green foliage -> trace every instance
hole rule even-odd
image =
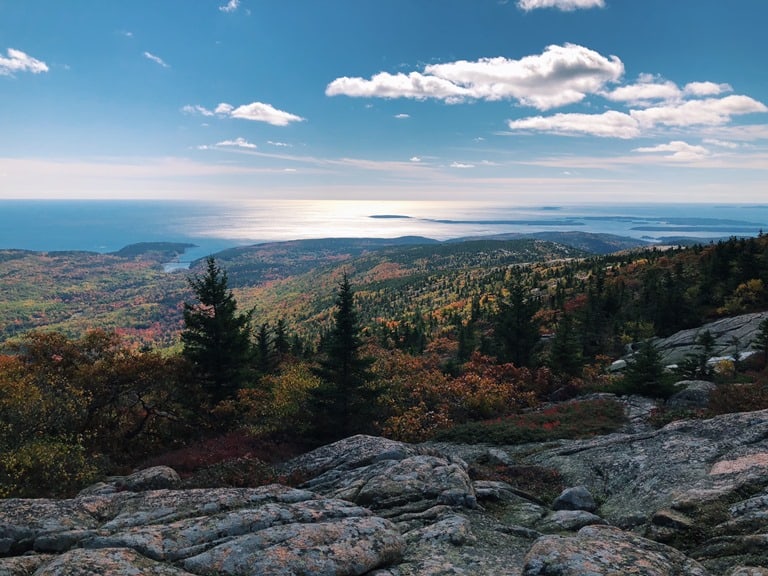
[[[434,436],[435,440],[466,443],[517,444],[562,439],[583,438],[615,431],[627,421],[622,405],[615,401],[599,399],[595,400],[573,401],[553,406],[544,410],[488,421],[467,423],[440,431]]]
[[[620,387],[622,392],[626,394],[637,394],[654,398],[669,398],[674,392],[674,382],[665,372],[660,353],[652,341],[648,339],[641,343],[639,348],[628,362]]]
[[[189,283],[197,299],[197,304],[184,303],[184,329],[181,335],[184,355],[193,365],[198,379],[213,404],[232,398],[251,378],[251,367],[252,349],[250,339],[251,314],[240,314],[237,310],[237,303],[228,285],[227,273],[217,266],[214,257],[207,257],[205,274],[190,277]]]
[[[182,391],[178,381],[183,377],[183,364],[176,358],[167,358],[153,352],[143,352],[123,347],[118,337],[112,333],[93,331],[78,340],[71,340],[58,333],[30,333],[10,349],[11,354],[0,357],[0,452],[4,455],[0,464],[0,491],[15,494],[40,495],[70,493],[91,479],[96,471],[104,466],[129,464],[165,448],[184,437],[189,432],[185,401],[195,396],[193,388]]]
[[[712,380],[714,376],[714,369],[707,363],[713,354],[715,342],[714,336],[707,330],[697,336],[696,342],[700,349],[697,353],[690,354],[679,364],[677,372],[686,379],[695,379]]]
[[[534,351],[540,339],[538,322],[535,317],[540,307],[539,302],[519,284],[514,284],[509,290],[508,297],[500,299],[497,311],[493,318],[495,347],[496,355],[501,362],[510,362],[518,366],[528,366],[532,364]]]
[[[338,287],[333,327],[321,345],[321,357],[315,372],[322,381],[320,385],[312,390],[312,408],[317,438],[341,438],[357,433],[371,431],[379,392],[370,384],[371,378],[370,367],[374,359],[361,355],[362,344],[353,299],[353,292],[346,273]]]
[[[752,343],[752,348],[760,352],[763,356],[764,361],[768,362],[768,318],[764,318],[759,325],[757,333]]]
[[[31,498],[44,496],[49,497],[71,497],[82,487],[94,481],[101,471],[96,462],[88,453],[81,438],[64,436],[36,438],[0,453],[0,497]]]
[[[556,373],[568,376],[578,376],[581,372],[584,362],[582,354],[582,344],[578,330],[571,315],[566,313],[561,318],[551,344],[548,363],[550,368]]]

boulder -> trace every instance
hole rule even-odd
[[[592,495],[585,486],[577,486],[565,489],[554,501],[552,507],[555,510],[581,510],[589,512],[594,512],[598,508]]]
[[[710,574],[705,568],[676,549],[609,526],[589,526],[581,529],[574,537],[544,536],[535,542],[524,560],[523,576],[605,576],[623,574],[632,574],[648,576],[671,576],[675,575],[706,576]]]
[[[665,407],[670,410],[695,410],[707,408],[711,393],[718,388],[714,383],[708,381],[698,380],[684,380],[676,383],[674,386],[677,391],[666,401]]]

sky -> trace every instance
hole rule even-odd
[[[481,200],[515,203],[768,202],[768,76],[766,32],[768,0],[289,0],[0,0],[0,198],[240,199]]]

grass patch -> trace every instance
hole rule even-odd
[[[435,436],[435,440],[464,443],[516,444],[554,440],[584,438],[613,432],[626,422],[623,406],[612,399],[595,399],[593,400],[573,401],[556,405],[540,411],[506,417],[488,421],[470,422],[439,431]]]

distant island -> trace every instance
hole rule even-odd
[[[368,217],[375,219],[412,219],[412,216],[402,215],[380,214],[376,214],[378,215],[371,215]]]

